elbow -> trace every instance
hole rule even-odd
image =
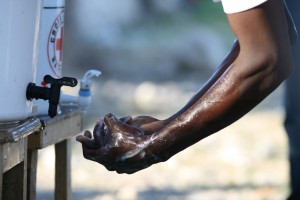
[[[257,65],[258,72],[255,76],[260,77],[261,83],[261,88],[263,88],[267,90],[273,90],[276,88],[289,77],[293,70],[293,67],[290,55],[288,54],[284,55],[284,56],[280,54],[271,54],[273,55],[268,55],[263,58]]]
[[[265,72],[269,73],[269,75],[273,77],[275,83],[281,83],[289,77],[293,70],[293,66],[291,56],[289,53],[286,53],[282,54],[278,53],[274,55],[276,56],[271,56],[266,59],[267,67],[267,71]]]
[[[292,72],[293,68],[290,54],[285,52],[284,54],[280,53],[273,52],[267,51],[256,51],[255,54],[247,54],[248,56],[242,59],[244,64],[241,70],[243,70],[242,74],[242,79],[250,81],[259,91],[263,91],[268,92],[272,91],[279,86],[282,82],[286,80]]]

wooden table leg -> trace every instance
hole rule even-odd
[[[3,166],[3,144],[0,144],[0,200],[2,200],[2,194],[3,178],[3,171],[4,173]]]
[[[58,200],[70,200],[71,198],[71,141],[72,140],[68,139],[56,144],[55,145],[55,199]]]
[[[28,160],[27,177],[27,200],[35,200],[36,198],[36,185],[37,169],[38,151],[37,149],[29,149],[28,152]]]
[[[3,174],[3,185],[2,183],[3,188],[2,195],[3,200],[9,199],[20,200],[26,200],[27,184],[27,138],[25,138],[24,141],[24,161],[18,164]]]

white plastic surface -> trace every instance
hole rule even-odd
[[[43,0],[43,6],[46,7],[64,7],[65,5],[65,0]]]
[[[26,100],[26,89],[29,82],[34,82],[36,66],[37,50],[37,45],[39,30],[39,23],[41,7],[41,0],[35,0],[25,1],[23,0],[0,0],[0,90],[1,94],[0,103],[1,106],[0,111],[0,122],[20,120],[27,118],[32,112],[32,103]]]
[[[54,78],[62,78],[62,72],[63,39],[64,25],[64,10],[65,0],[43,0],[43,5],[40,30],[39,45],[38,60],[37,64],[36,81],[36,85],[41,86],[43,83],[43,77],[48,74]],[[48,101],[40,100],[34,100],[34,104],[38,107],[38,111],[37,115],[47,115],[49,106]]]

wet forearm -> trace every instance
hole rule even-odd
[[[288,27],[284,10],[283,2],[279,0],[268,1],[260,6],[243,12],[227,15],[231,27],[239,42],[239,47],[237,53],[231,52],[227,58],[228,62],[223,62],[223,64],[208,82],[188,103],[184,108],[170,118],[168,125],[163,129],[155,134],[149,147],[154,153],[166,159],[189,146],[229,125],[243,116],[259,103],[281,83],[282,83],[289,74],[292,68],[290,53],[289,36]]]
[[[235,40],[233,44],[231,49],[218,68],[208,81],[205,84],[186,104],[183,108],[182,108],[176,113],[167,119],[165,120],[167,124],[185,112],[199,100],[211,87],[211,86],[215,84],[215,83],[223,74],[230,66],[234,61],[237,57],[239,53],[240,49],[239,43],[238,40]]]
[[[281,71],[269,71],[267,66],[261,66],[266,70],[242,70],[243,66],[236,63],[220,69],[215,73],[219,75],[212,78],[208,84],[199,91],[186,106],[172,117],[170,123],[153,137],[153,152],[157,152],[161,158],[167,159],[182,150],[229,125],[239,119],[253,108],[259,103],[279,85],[286,77]],[[280,63],[276,63],[278,66]]]

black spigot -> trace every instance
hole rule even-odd
[[[59,102],[60,96],[60,90],[62,86],[66,86],[75,87],[78,83],[77,79],[68,77],[64,77],[59,79],[56,79],[50,76],[51,75],[46,75],[44,78],[44,82],[50,84],[51,86],[50,88],[46,87],[36,86],[36,84],[34,83],[29,83],[27,87],[26,96],[27,100],[38,99],[48,100],[49,101],[49,105],[48,114],[51,118],[55,117],[57,113],[57,107]]]

